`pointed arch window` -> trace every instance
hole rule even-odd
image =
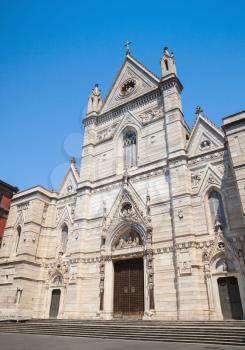
[[[214,190],[212,190],[209,192],[208,199],[211,216],[212,223],[213,227],[217,222],[220,222],[225,228],[226,224],[226,220],[223,202],[222,198],[220,193]]]
[[[21,234],[21,227],[19,226],[18,225],[17,232],[16,247],[15,252],[17,253],[19,246]]]
[[[62,227],[61,238],[61,250],[62,254],[65,254],[66,253],[68,238],[68,227],[65,223]]]
[[[131,131],[127,131],[123,138],[124,156],[124,169],[127,169],[133,167],[137,165],[137,136],[135,131],[129,130]]]

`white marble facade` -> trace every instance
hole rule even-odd
[[[113,319],[114,267],[115,261],[141,257],[144,262],[144,319],[178,320],[203,320],[224,318],[218,286],[218,278],[236,277],[244,316],[245,310],[245,271],[244,194],[245,172],[240,165],[245,163],[244,113],[238,114],[239,124],[234,137],[229,128],[229,118],[225,121],[226,129],[220,129],[205,117],[201,109],[197,108],[197,118],[191,130],[186,123],[182,112],[181,99],[182,85],[176,73],[174,57],[165,47],[161,61],[162,78],[158,77],[139,62],[128,51],[124,62],[104,102],[97,84],[89,97],[88,114],[83,117],[84,135],[80,172],[73,160],[58,193],[39,186],[18,193],[14,196],[0,252],[0,318],[49,318],[52,290],[58,290],[60,297],[57,317],[67,319]],[[237,158],[240,163],[235,167],[234,163]]]

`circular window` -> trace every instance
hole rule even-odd
[[[136,85],[136,81],[134,79],[130,79],[123,83],[123,85],[121,87],[120,91],[120,95],[123,97],[125,97],[131,94],[135,89]]]
[[[203,140],[200,145],[200,149],[203,150],[207,149],[211,147],[211,142],[208,140]]]
[[[67,192],[71,192],[73,188],[72,185],[69,185],[67,188]]]

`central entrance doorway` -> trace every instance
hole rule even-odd
[[[50,312],[49,314],[50,318],[57,318],[59,311],[60,297],[61,293],[60,289],[54,289],[53,291],[52,289],[52,294],[50,308]]]
[[[143,257],[138,259],[134,259],[124,260],[118,261],[114,263],[114,317],[131,317],[142,318],[144,311],[144,274]]]
[[[240,295],[238,283],[236,277],[223,277],[218,279],[218,284],[220,299],[221,306],[224,319],[241,319],[243,318],[243,314]]]

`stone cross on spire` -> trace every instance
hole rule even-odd
[[[197,106],[195,112],[195,113],[197,116],[202,115],[203,111],[201,107],[199,106]]]
[[[126,50],[126,54],[129,54],[130,52],[130,45],[133,43],[127,40],[124,45],[124,46]]]

